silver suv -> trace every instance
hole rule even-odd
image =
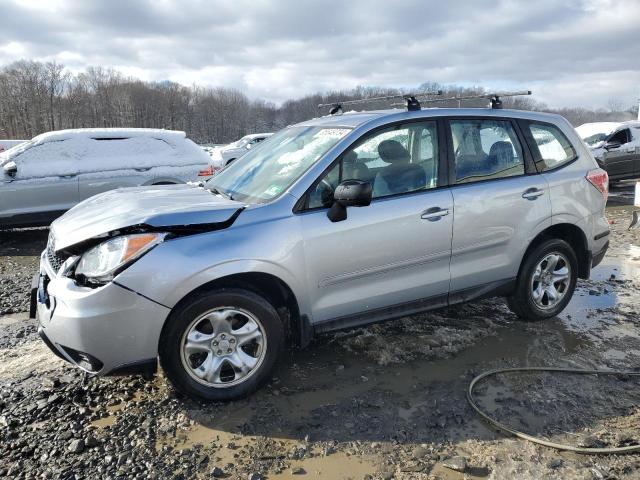
[[[229,400],[251,393],[268,378],[285,345],[307,345],[314,334],[390,319],[488,296],[505,296],[513,313],[525,320],[540,320],[558,315],[570,301],[578,278],[586,278],[607,251],[609,230],[604,214],[609,180],[568,122],[557,115],[494,109],[420,109],[412,111],[395,110],[334,115],[303,122],[282,130],[201,186],[185,185],[121,189],[93,196],[54,221],[33,290],[33,312],[37,311],[42,338],[57,355],[94,374],[155,371],[157,359],[176,388],[193,396],[214,400]]]

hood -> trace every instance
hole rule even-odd
[[[234,218],[243,208],[244,204],[223,198],[201,187],[190,185],[173,185],[126,188],[113,190],[92,197],[78,204],[52,223],[50,229],[50,236],[54,240],[56,252],[95,237],[105,236],[111,232],[129,227],[144,226],[157,230],[181,227],[201,227],[210,226],[212,230],[219,228]]]

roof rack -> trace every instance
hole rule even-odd
[[[472,95],[441,98],[429,99],[425,100],[424,103],[429,103],[449,101],[453,100],[458,101],[458,107],[461,107],[461,100],[476,99],[480,99],[482,98],[490,100],[491,108],[494,109],[503,109],[503,104],[500,97],[510,97],[531,95],[533,91],[527,90],[524,91],[506,92],[496,92]],[[396,106],[401,104],[392,104]]]
[[[375,97],[371,97],[355,100],[340,101],[331,103],[319,104],[317,108],[331,107],[329,114],[332,115],[342,112],[342,108],[343,106],[356,104],[380,100],[387,100],[399,98],[403,98],[406,102],[396,105],[405,105],[408,111],[420,110],[421,106],[417,98],[422,97],[435,96],[444,94],[442,90],[434,91],[433,92],[427,91],[419,93],[413,93],[399,94]]]

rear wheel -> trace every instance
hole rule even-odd
[[[169,379],[178,390],[188,395],[209,400],[231,400],[251,394],[268,379],[276,363],[283,344],[284,335],[282,321],[272,305],[263,298],[252,292],[238,289],[229,289],[196,297],[170,316],[162,337],[160,349],[160,362]]]
[[[512,312],[525,320],[536,321],[556,316],[564,309],[571,299],[576,285],[578,265],[575,253],[568,243],[559,239],[550,239],[544,241],[529,253],[521,269],[514,294],[507,298],[508,305]]]

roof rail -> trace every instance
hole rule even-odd
[[[387,100],[399,98],[403,98],[406,102],[397,105],[405,105],[408,111],[420,110],[421,106],[417,98],[422,97],[442,95],[443,90],[433,91],[434,92],[427,91],[419,93],[411,93],[399,94],[375,97],[371,97],[355,100],[340,101],[331,103],[319,104],[317,108],[331,107],[329,113],[332,115],[342,112],[342,107],[346,105],[351,105],[380,100]]]
[[[439,98],[425,100],[424,103],[430,103],[447,101],[451,101],[453,100],[458,101],[458,106],[460,107],[463,100],[484,98],[490,100],[492,109],[500,109],[504,108],[500,97],[508,97],[532,95],[532,90],[526,90],[524,91],[516,91],[512,92],[506,91],[462,96]],[[392,104],[397,105],[401,104]]]

